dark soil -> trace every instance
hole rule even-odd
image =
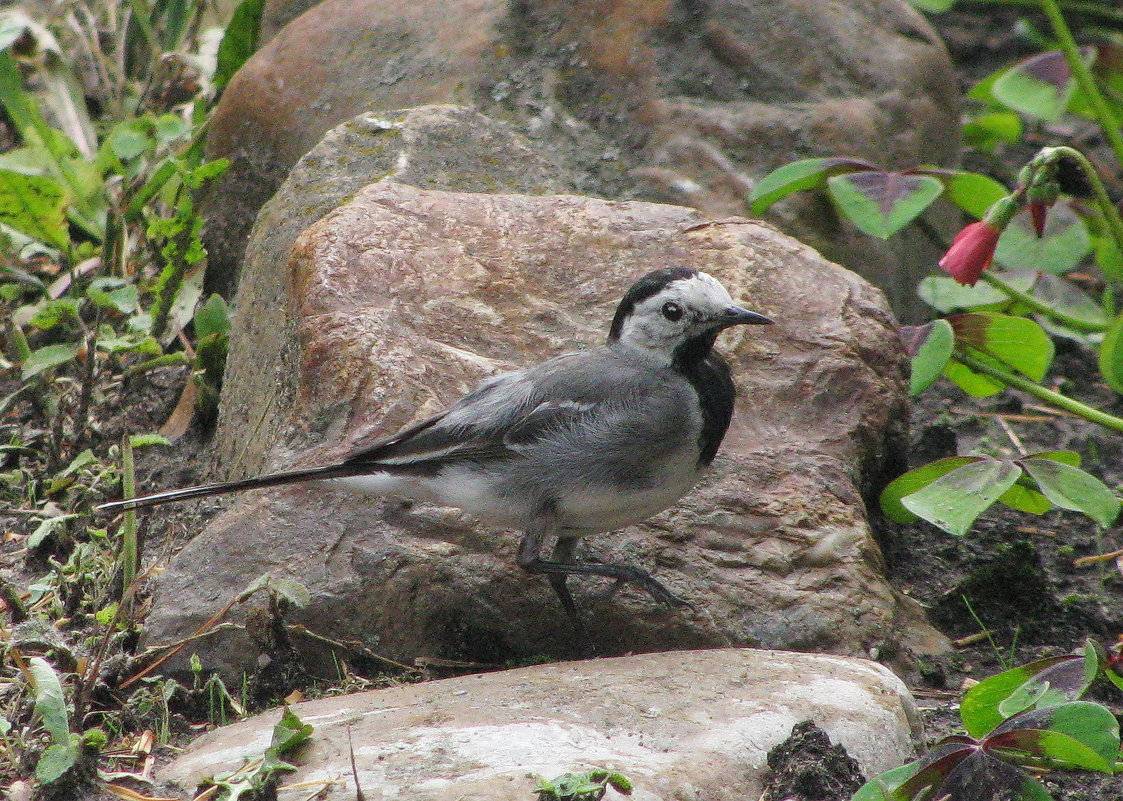
[[[863,785],[863,779],[857,762],[839,745],[832,745],[828,735],[812,721],[804,721],[794,726],[790,737],[769,751],[766,762],[773,776],[760,801],[833,801],[837,799],[848,799]]]
[[[931,621],[958,644],[954,654],[920,663],[909,680],[923,712],[929,744],[960,729],[958,702],[964,681],[978,680],[1015,665],[1077,649],[1088,636],[1110,645],[1123,636],[1123,557],[1087,562],[1078,561],[1123,549],[1123,527],[1119,522],[1104,531],[1083,515],[1058,510],[1038,518],[996,504],[963,539],[954,537],[924,522],[902,527],[883,521],[880,530],[891,582],[928,608]],[[1117,490],[1123,485],[1123,435],[1041,406],[1033,397],[1012,391],[981,401],[969,398],[943,381],[914,400],[912,415],[911,468],[945,456],[978,452],[1006,458],[1047,450],[1070,450],[1081,454],[1083,467]],[[1041,51],[1015,31],[1024,12],[987,8],[932,17],[959,68],[964,90],[997,69]],[[1115,164],[1093,124],[1067,123],[1056,126],[1030,126],[1020,144],[989,159],[973,154],[964,165],[1013,185],[1017,171],[1041,146],[1074,142],[1101,164]],[[1099,381],[1095,354],[1086,348],[1057,339],[1058,351],[1046,385],[1116,415],[1123,415],[1123,399]],[[1084,799],[1123,801],[1123,781],[1100,773],[1047,773],[1042,782],[1057,801]],[[1089,694],[1118,715],[1123,711],[1123,694],[1106,683]],[[1030,15],[1026,18],[1042,32],[1050,29],[1044,19]],[[1121,192],[1118,172],[1111,185],[1116,196]]]
[[[906,527],[881,519],[877,527],[892,583],[925,606],[933,623],[957,644],[953,652],[940,658],[919,660],[907,680],[921,708],[928,745],[961,730],[958,707],[964,684],[1036,659],[1074,651],[1089,637],[1110,645],[1123,637],[1123,557],[1080,563],[1082,559],[1123,549],[1123,526],[1118,522],[1105,531],[1078,513],[1055,511],[1038,518],[997,505],[983,515],[966,537],[960,539],[922,521]],[[913,400],[910,468],[947,456],[977,452],[1006,458],[1047,450],[1073,450],[1082,456],[1082,466],[1114,488],[1123,487],[1123,435],[1038,405],[1035,398],[1012,391],[979,402],[943,381]],[[959,69],[964,91],[996,69],[1041,51],[1015,30],[1021,10],[969,9],[932,17]],[[766,797],[848,801],[852,791],[841,784],[834,793],[826,793],[836,760],[797,726],[791,737],[768,756],[774,777]],[[1090,122],[1030,127],[1019,144],[990,157],[969,152],[963,167],[989,174],[1008,185],[1015,184],[1017,171],[1041,146],[1075,140],[1101,164],[1115,163]],[[1045,384],[1113,414],[1123,416],[1123,399],[1099,381],[1095,355],[1089,349],[1058,339],[1058,354]],[[1098,773],[1053,771],[1041,780],[1056,801],[1123,801],[1123,781]],[[1106,683],[1093,687],[1087,697],[1123,714],[1123,693]],[[1028,16],[1040,31],[1049,30],[1043,19]],[[1119,175],[1115,175],[1114,191],[1121,195]],[[805,774],[810,784],[798,785]]]
[[[964,680],[978,680],[1016,665],[1078,649],[1089,636],[1109,645],[1123,635],[1123,560],[1109,559],[1079,566],[1076,560],[1123,549],[1123,535],[1118,524],[1104,531],[1080,514],[1055,511],[1039,518],[997,505],[983,515],[965,538],[957,538],[923,522],[907,526],[882,523],[882,542],[893,584],[927,607],[932,622],[960,645],[946,657],[920,662],[909,680],[924,714],[929,744],[959,729],[958,703]],[[1082,466],[1115,488],[1123,484],[1123,436],[1036,405],[1033,399],[1010,390],[985,402],[968,398],[953,387],[942,383],[921,396],[913,405],[911,467],[942,457],[974,451],[1009,457],[1046,450],[1074,450],[1082,455]],[[1068,385],[1069,394],[1118,414],[1123,410],[1118,398],[1105,386],[1088,382],[1096,374],[1091,353],[1063,345],[1049,381]],[[1047,781],[1055,799],[1123,799],[1118,778],[1085,772],[1066,774],[1056,772]],[[1093,697],[1119,715],[1123,710],[1123,694],[1106,684]]]

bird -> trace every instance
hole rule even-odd
[[[573,560],[576,546],[581,537],[613,531],[644,520],[680,501],[713,461],[731,421],[736,393],[729,363],[713,348],[720,332],[735,325],[773,323],[769,317],[736,304],[724,286],[710,274],[690,267],[665,267],[642,276],[627,290],[614,313],[604,346],[557,356],[531,367],[489,377],[447,409],[360,448],[334,463],[224,482],[167,490],[99,505],[96,511],[107,513],[232,492],[307,482],[379,496],[392,496],[461,509],[485,524],[522,531],[516,563],[528,573],[545,575],[579,636],[584,630],[567,582],[570,576],[598,576],[616,580],[610,592],[631,583],[668,606],[690,606],[646,571],[633,566]]]

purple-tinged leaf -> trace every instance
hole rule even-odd
[[[926,798],[932,801],[1021,801],[1052,801],[1051,797],[1036,779],[1020,768],[984,751],[978,751],[961,761],[949,772],[941,783],[934,785]]]
[[[1119,723],[1111,712],[1099,704],[1082,701],[1075,701],[1056,706],[1029,710],[1011,718],[996,728],[984,741],[985,747],[1016,748],[1024,750],[1031,756],[1045,757],[1068,763],[1072,766],[1112,772],[1120,750]],[[1039,730],[1062,736],[1068,739],[1024,737],[1016,732],[1025,730]],[[1074,741],[1078,746],[1071,745],[1068,740]]]
[[[1112,646],[1104,654],[1106,665],[1105,663],[1104,674],[1109,681],[1121,690],[1123,690],[1123,637],[1121,637],[1119,642]]]
[[[965,729],[971,736],[979,738],[993,730],[1009,718],[1030,708],[1056,705],[1079,698],[1091,681],[1085,677],[1085,657],[1077,653],[1040,660],[990,676],[969,689],[962,699],[960,713]]]
[[[977,462],[963,466],[937,479],[925,487],[902,498],[899,502],[911,512],[955,536],[964,536],[977,518],[1011,487],[1021,474],[1021,470],[1011,462],[984,458]]]
[[[1051,801],[1050,797],[1036,780],[1018,766],[1006,762],[982,749],[979,744],[963,738],[956,742],[945,742],[937,746],[920,760],[920,767],[915,775],[898,785],[889,797],[895,801],[912,801],[919,798],[928,801],[1027,801]]]
[[[894,791],[903,783],[914,776],[921,762],[917,760],[874,776],[868,781],[852,796],[851,801],[893,801],[898,798]]]
[[[1005,105],[1028,116],[1054,121],[1064,113],[1076,88],[1076,83],[1063,53],[1059,51],[1050,51],[1029,58],[1016,65],[998,77],[990,87],[993,97]],[[1083,48],[1081,54],[1089,64],[1094,58],[1094,51],[1090,48]]]
[[[1014,303],[1007,294],[985,282],[980,282],[973,286],[964,286],[947,276],[930,276],[921,280],[918,286],[918,294],[923,301],[945,314],[958,310],[979,310],[1002,311],[1011,307]],[[1032,290],[1037,276],[1035,272],[1022,271],[1020,272],[1003,272],[999,276],[1003,281],[1019,291],[1028,292]]]
[[[954,332],[950,324],[945,320],[939,319],[925,325],[902,327],[902,333],[907,351],[911,357],[910,394],[915,395],[932,385],[941,376],[954,349]]]
[[[1035,759],[1046,758],[1070,768],[1080,768],[1108,773],[1112,772],[1113,764],[1074,738],[1056,731],[1035,729],[1017,729],[988,738],[988,748],[1001,749],[998,753],[1010,761],[1016,762],[1022,759]]]
[[[999,498],[999,502],[1017,510],[1032,514],[1041,515],[1051,510],[1054,506],[1045,496],[1036,489],[1036,485],[1032,478],[1024,474],[1004,495]],[[1029,455],[1025,458],[1049,459],[1076,467],[1081,463],[1079,454],[1069,451],[1048,451]]]
[[[1091,518],[1102,527],[1107,527],[1119,516],[1120,500],[1103,482],[1081,469],[1052,460],[1025,458],[1018,462],[1029,476],[1033,478],[1042,494],[1058,507],[1081,512]]]
[[[918,760],[915,774],[894,788],[891,798],[906,801],[914,798],[927,788],[938,788],[944,781],[960,764],[977,754],[981,754],[980,745],[974,742],[965,742],[958,740],[952,742],[944,741],[932,748]],[[937,799],[942,798],[942,794],[929,792],[926,798]]]
[[[774,203],[787,196],[801,190],[821,188],[825,186],[828,178],[833,175],[854,171],[876,169],[873,165],[857,159],[836,157],[801,160],[787,164],[773,171],[756,183],[749,198],[751,211],[755,214],[762,214]]]
[[[918,517],[900,504],[901,499],[927,486],[937,479],[963,466],[981,461],[983,457],[969,456],[960,456],[941,459],[912,470],[897,478],[884,489],[880,497],[880,505],[884,514],[893,521],[906,524],[917,521]]]
[[[1106,326],[1109,320],[1101,304],[1073,283],[1056,275],[1045,273],[1039,275],[1033,287],[1032,296],[1050,307],[1087,323]]]
[[[866,234],[885,239],[898,231],[924,211],[943,191],[943,184],[935,177],[897,172],[864,171],[832,176],[827,182],[831,196],[842,213]]]
[[[979,353],[974,354],[997,362],[1000,367],[1015,369],[1035,381],[1042,381],[1054,356],[1054,346],[1052,340],[1036,322],[1024,318],[985,312],[973,312],[948,317],[956,333],[957,344],[968,346]]]
[[[1117,43],[1100,41],[1091,47],[1094,51],[1094,62],[1091,69],[1102,93],[1113,95],[1118,98],[1123,91],[1123,46]],[[1100,117],[1093,103],[1081,87],[1077,87],[1069,101],[1068,112],[1099,122]],[[1117,117],[1119,107],[1117,99],[1115,103]]]

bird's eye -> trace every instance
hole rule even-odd
[[[683,310],[680,305],[672,301],[664,303],[661,310],[664,317],[671,321],[677,321],[681,319],[683,315]]]

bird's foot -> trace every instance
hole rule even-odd
[[[689,602],[673,593],[647,572],[642,569],[619,565],[611,565],[621,571],[620,575],[615,576],[615,581],[604,594],[604,598],[611,598],[623,587],[628,584],[633,584],[647,592],[653,599],[670,607],[694,608]]]
[[[672,607],[693,607],[690,603],[674,594],[645,570],[625,565],[592,563],[574,563],[558,562],[536,559],[525,564],[524,567],[528,572],[555,575],[590,575],[616,579],[615,585],[609,590],[608,596],[614,595],[624,584],[633,584],[647,592],[653,599]]]

